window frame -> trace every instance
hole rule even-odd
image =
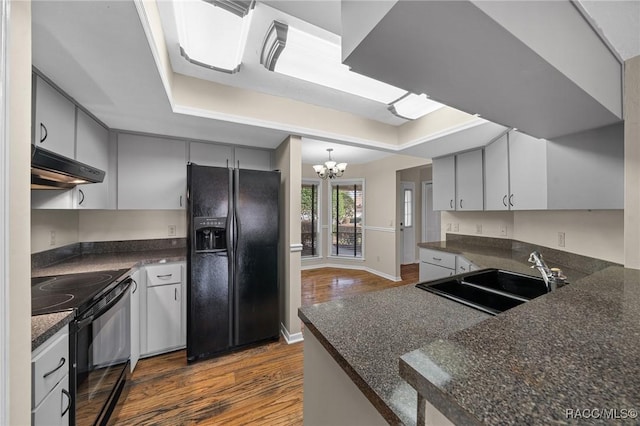
[[[365,261],[366,219],[366,195],[365,178],[351,178],[349,179],[337,179],[327,180],[327,235],[327,257],[329,258],[360,261]],[[360,254],[360,256],[333,254],[332,251],[332,239],[333,209],[333,201],[332,194],[334,186],[342,186],[355,185],[361,185],[362,201],[362,209],[360,219],[362,239]]]
[[[320,179],[303,178],[301,181],[301,194],[302,192],[302,185],[315,185],[317,189],[316,191],[317,203],[317,221],[315,225],[315,232],[317,236],[316,247],[316,253],[313,255],[301,255],[301,260],[310,259],[314,259],[321,258],[323,253],[322,238],[322,224],[323,220],[322,209],[322,199],[321,195],[322,187],[322,180]],[[301,236],[302,238],[302,231]]]

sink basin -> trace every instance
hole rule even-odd
[[[416,287],[493,315],[500,313],[526,302],[534,298],[547,293],[546,285],[542,279],[526,275],[495,269],[485,269],[444,279],[417,284]]]
[[[502,291],[511,294],[523,297],[528,299],[532,299],[547,293],[547,288],[543,279],[522,274],[494,269],[490,269],[471,273],[461,278],[463,281],[484,287]]]

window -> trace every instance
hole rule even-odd
[[[408,188],[404,190],[404,227],[409,228],[413,226],[413,190]]]
[[[330,188],[331,192],[331,242],[332,246],[331,250],[331,254],[335,256],[340,256],[362,258],[362,233],[364,217],[363,200],[364,200],[363,185],[363,181],[353,181],[351,182],[331,182]]]
[[[302,257],[311,257],[319,255],[319,236],[318,227],[319,218],[318,214],[319,210],[318,205],[319,182],[303,182],[301,196],[301,227]]]

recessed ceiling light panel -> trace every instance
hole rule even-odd
[[[228,73],[233,73],[239,70],[245,47],[253,10],[253,3],[226,1],[181,0],[173,2],[176,20],[181,55],[190,62],[207,68]],[[245,8],[243,13],[243,4]]]
[[[413,93],[407,93],[403,96],[394,102],[389,106],[389,110],[394,114],[399,117],[410,120],[414,120],[446,106],[435,101],[428,99],[426,94],[417,95]]]

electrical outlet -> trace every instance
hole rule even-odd
[[[457,223],[456,222],[453,226],[453,231],[455,232],[459,232],[459,224]]]
[[[169,225],[168,228],[168,236],[175,236],[176,234],[176,226],[174,225]]]
[[[507,236],[507,227],[503,225],[501,225],[500,228],[500,235],[503,236]]]
[[[56,232],[52,230],[50,232],[50,245],[52,246],[56,245]]]
[[[446,226],[446,231],[451,232],[452,228],[452,224],[451,223],[447,223]]]
[[[481,224],[477,224],[476,227],[476,233],[478,234],[482,234],[482,226]]]
[[[563,232],[558,232],[558,246],[561,247],[565,247],[565,233]]]

